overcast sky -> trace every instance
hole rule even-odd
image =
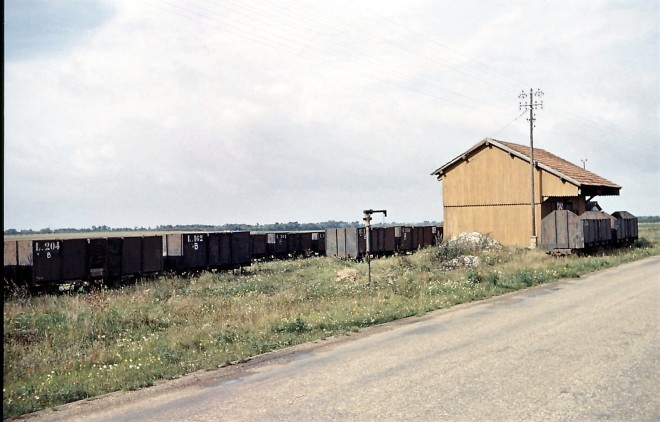
[[[199,0],[5,0],[4,147],[4,228],[26,229],[99,226],[122,227],[192,224],[357,221],[365,208],[388,209],[387,222],[443,221],[441,185],[430,173],[486,137],[528,145],[529,125],[519,106],[519,92],[539,88],[545,93],[534,131],[535,145],[592,171],[622,186],[621,196],[596,198],[606,211],[628,210],[636,215],[660,215],[660,2],[648,1],[407,1]]]

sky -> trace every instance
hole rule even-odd
[[[625,210],[639,216],[660,214],[660,3],[656,1],[516,1],[338,0],[330,2],[295,0],[270,1],[262,0],[5,0],[4,5],[4,228],[155,227],[159,225],[345,221],[361,221],[363,209],[387,209],[387,217],[375,214],[373,223],[443,221],[441,184],[431,173],[486,137],[523,144],[529,144],[529,115],[519,108],[520,92],[541,89],[543,106],[535,113],[534,144],[622,186],[620,197],[595,197],[606,212]]]

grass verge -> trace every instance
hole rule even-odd
[[[640,240],[632,247],[602,253],[596,256],[555,258],[538,251],[447,243],[409,255],[372,260],[372,285],[366,286],[366,264],[321,258],[255,264],[242,276],[229,273],[206,273],[194,278],[169,276],[116,289],[106,289],[84,294],[4,297],[4,317],[3,418],[8,418],[73,401],[123,389],[135,389],[201,369],[212,369],[265,352],[353,331],[360,328],[492,296],[568,277],[573,277],[646,257],[660,254],[660,224],[640,224]]]

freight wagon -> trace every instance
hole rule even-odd
[[[417,227],[407,226],[396,226],[392,227],[371,227],[369,252],[375,256],[382,256],[409,253],[422,248],[435,245],[442,240],[442,227],[430,226],[421,226]],[[326,229],[325,235],[326,245],[326,255],[332,257],[356,259],[365,257],[367,250],[365,227],[357,228],[340,228]]]
[[[166,261],[166,270],[176,272],[193,272],[203,270],[237,268],[250,265],[253,253],[251,244],[250,233],[246,231],[232,232],[202,233],[198,232],[190,233],[175,233],[163,235],[164,243],[164,253]]]
[[[601,211],[587,211],[579,216],[571,211],[565,210],[555,210],[542,219],[541,228],[541,246],[549,252],[554,253],[568,253],[592,250],[596,248],[613,246],[620,244],[631,243],[637,239],[638,227],[637,219],[626,211],[616,212],[611,215]]]
[[[5,282],[9,281],[32,286],[48,286],[74,281],[112,280],[128,277],[157,273],[163,271],[162,236],[141,236],[133,237],[79,239],[60,239],[16,240],[4,242],[5,256]]]

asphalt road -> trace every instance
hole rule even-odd
[[[274,421],[373,421],[377,420],[452,421],[584,421],[601,420],[624,421],[660,421],[660,327],[660,256],[579,278],[555,283],[366,330],[354,334],[270,354],[245,363],[213,371],[201,372],[140,391],[114,393],[95,400],[82,401],[32,415],[31,420],[174,421]]]

